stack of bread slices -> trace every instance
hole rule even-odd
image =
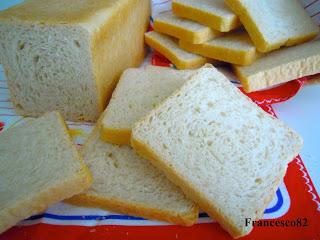
[[[215,63],[222,62],[231,64],[246,92],[250,92],[259,90],[308,75],[312,75],[320,72],[320,41],[304,43],[315,38],[319,32],[319,28],[297,0],[290,1],[286,0],[269,0],[257,1],[235,0],[172,0],[172,11],[162,13],[154,18],[154,30],[145,34],[145,40],[147,44],[166,57],[179,69],[195,68],[202,66],[204,62],[211,62]]]

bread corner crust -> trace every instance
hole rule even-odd
[[[244,74],[242,74],[240,67],[241,66],[233,65],[232,66],[232,67],[234,71],[234,72],[240,81],[245,92],[248,93],[252,92],[252,88],[251,90],[249,80]]]
[[[195,69],[200,67],[205,64],[208,60],[205,58],[201,56],[199,56],[199,58],[193,60],[189,60],[179,59],[174,52],[164,46],[155,39],[146,35],[145,36],[145,42],[152,48],[153,48],[159,52],[173,63],[179,70],[190,69]]]
[[[122,145],[130,145],[131,131],[131,129],[118,129],[106,127],[103,123],[101,125],[100,136],[103,141],[113,144]]]
[[[247,23],[245,27],[252,40],[255,44],[256,48],[261,52],[266,52],[271,51],[273,47],[270,46],[265,40],[262,34],[259,30],[255,23],[254,23],[250,17],[248,12],[242,5],[238,0],[225,0],[225,2],[230,9],[235,12],[242,22],[246,22]]]
[[[173,13],[181,17],[184,17],[192,15],[194,16],[192,20],[200,22],[205,25],[207,25],[213,29],[214,29],[221,32],[228,32],[240,26],[242,24],[241,23],[238,18],[234,18],[230,20],[225,20],[218,16],[213,15],[209,13],[196,9],[182,3],[177,2],[173,1],[172,4],[172,9]]]
[[[77,159],[80,161],[81,168],[78,174],[79,179],[76,181],[79,181],[80,186],[82,186],[83,190],[88,188],[92,184],[93,180],[92,174],[91,173],[87,165],[85,164],[83,159],[76,148],[76,147],[73,143],[72,136],[71,138],[70,134],[68,130],[68,127],[62,116],[59,112],[55,111],[54,113],[57,115],[58,119],[63,127],[63,130],[68,137],[68,141],[70,144],[70,146],[76,155]],[[48,114],[50,113],[45,113]]]
[[[219,222],[228,233],[234,238],[238,238],[249,234],[252,228],[246,232],[240,229],[236,228],[235,224],[232,224],[231,220],[220,214],[218,210],[214,208],[210,202],[205,199],[205,197],[183,179],[184,178],[171,167],[166,165],[162,159],[147,145],[134,138],[134,133],[131,139],[131,145],[137,153],[139,155],[144,158],[148,159],[153,165],[162,170],[169,179],[180,187],[186,195],[196,203],[199,204],[200,208],[207,212],[209,215]]]
[[[198,207],[196,206],[189,212],[182,214],[178,214],[177,212],[167,211],[157,209],[127,202],[114,198],[110,199],[91,195],[89,194],[81,193],[70,198],[64,201],[64,202],[78,206],[93,207],[97,207],[103,209],[141,217],[158,220],[165,221],[175,224],[186,226],[190,226],[196,223],[198,216]]]
[[[73,178],[65,181],[58,185],[41,192],[36,196],[35,196],[30,199],[23,199],[21,200],[9,209],[5,209],[0,212],[0,217],[7,220],[4,222],[0,223],[0,234],[16,224],[21,220],[32,215],[40,213],[44,211],[51,205],[58,202],[70,197],[75,194],[79,194],[90,186],[92,182],[92,177],[89,171],[86,166],[85,166]]]

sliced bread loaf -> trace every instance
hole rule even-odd
[[[302,145],[302,140],[296,133],[279,120],[266,113],[255,104],[227,79],[224,75],[213,68],[204,68],[195,75],[170,97],[135,125],[132,132],[132,145],[138,153],[164,172],[169,179],[176,184],[205,211],[216,220],[235,238],[248,234],[253,227],[245,225],[245,218],[257,219],[261,218],[265,209],[271,200],[285,174],[287,165],[298,153]]]
[[[0,233],[14,225],[19,221],[31,215],[39,213],[43,211],[50,205],[79,193],[88,188],[92,181],[91,175],[88,169],[83,162],[71,140],[64,121],[59,113],[55,112],[51,112],[37,119],[30,120],[24,123],[14,127],[0,134],[0,197]]]
[[[255,47],[249,37],[247,33],[243,31],[237,31],[230,33],[223,35],[225,36],[218,37],[210,41],[200,44],[192,44],[182,40],[179,41],[179,46],[183,49],[190,52],[202,55],[202,56],[226,62],[241,65],[249,65],[253,63],[257,57],[257,52]]]
[[[282,46],[289,46],[304,42],[316,37],[319,31],[319,27],[315,24],[301,5],[298,0],[258,0],[260,1],[252,0],[225,0],[227,5],[237,14],[257,48],[261,52],[268,52],[279,48]]]
[[[168,59],[179,69],[197,68],[200,67],[207,62],[207,59],[203,57],[196,54],[190,53],[183,50],[179,47],[177,40],[171,37],[154,31],[149,32],[145,33],[145,41],[149,46],[157,51],[163,55]]]
[[[144,35],[149,23],[150,9],[150,1],[144,0],[70,0],[66,1],[60,0],[29,0],[0,13],[0,59],[4,66],[12,101],[19,114],[30,116],[38,116],[48,111],[58,110],[68,120],[77,121],[81,120],[96,121],[104,109],[113,89],[121,74],[126,68],[139,66],[145,56]]]
[[[315,74],[320,72],[320,40],[315,41],[292,47],[279,49],[279,50],[263,55],[255,62],[249,66],[234,66],[235,71],[242,84],[245,91],[250,92],[258,90],[302,77]]]
[[[67,200],[70,203],[82,206],[93,207],[97,207],[126,214],[134,215],[152,219],[160,220],[182,225],[191,225],[196,222],[198,215],[198,207],[184,196],[180,189],[170,182],[159,170],[154,167],[147,161],[137,156],[131,147],[114,145],[105,142],[100,139],[100,129],[99,125],[93,132],[85,144],[82,152],[86,163],[91,171],[94,179],[92,186],[86,191]]]
[[[224,0],[196,0],[198,1],[190,0],[173,0],[172,5],[172,10],[175,15],[185,18],[190,19],[210,27],[221,32],[227,32],[240,26],[241,24],[238,18],[227,6],[224,2]]]
[[[154,19],[154,30],[158,32],[163,33],[194,44],[199,44],[210,40],[216,37],[221,35],[222,33],[216,30],[214,30],[209,27],[193,21],[173,15],[172,12],[167,12],[160,15]]]
[[[177,70],[164,67],[148,66],[147,68],[131,69],[127,69],[122,75],[102,118],[101,137],[107,142],[115,144],[130,144],[131,133],[131,129],[134,123],[144,116],[158,104],[180,87],[197,71],[195,70]]]

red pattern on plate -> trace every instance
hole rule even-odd
[[[4,129],[5,123],[0,121],[0,132]]]

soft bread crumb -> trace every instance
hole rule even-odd
[[[286,0],[261,0],[257,1],[253,0],[225,0],[226,4],[237,14],[257,48],[261,52],[268,52],[279,48],[282,46],[290,46],[305,42],[316,37],[319,31],[319,27],[315,23],[297,0],[291,0],[290,3]]]
[[[278,186],[285,175],[287,165],[298,153],[303,145],[301,137],[279,120],[274,118],[265,112],[239,91],[224,75],[213,68],[204,68],[170,97],[136,124],[132,131],[132,145],[136,151],[165,173],[168,178],[179,186],[189,198],[193,200],[205,211],[220,223],[223,228],[236,238],[247,235],[253,228],[245,225],[245,218],[259,219],[274,195]]]
[[[109,143],[118,144],[130,144],[131,133],[131,129],[134,123],[144,116],[166,98],[185,83],[198,70],[180,70],[164,67],[149,66],[145,68],[137,68],[127,69],[122,75],[102,118],[101,135],[102,139]]]
[[[82,153],[85,161],[93,175],[94,181],[91,187],[84,192],[69,199],[68,202],[77,205],[91,207],[97,207],[126,214],[165,221],[181,225],[189,226],[195,223],[198,217],[198,207],[184,196],[180,189],[170,182],[160,171],[155,168],[146,160],[138,157],[130,146],[120,146],[107,143],[100,139],[100,122],[90,136],[84,146]]]

